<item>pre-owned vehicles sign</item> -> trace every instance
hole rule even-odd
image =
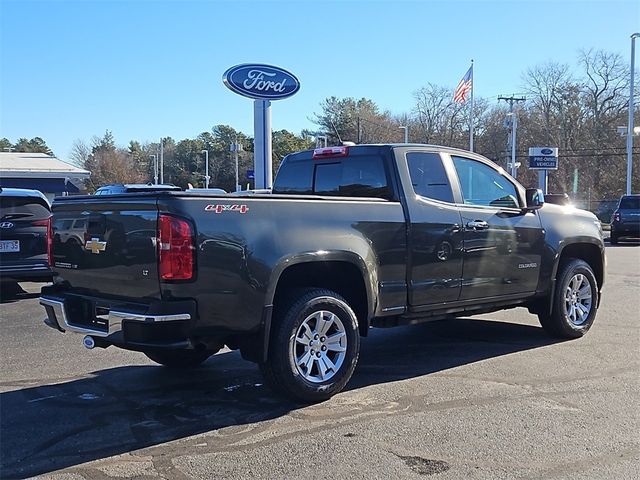
[[[548,170],[558,170],[558,148],[546,147],[533,147],[529,149],[529,169]]]

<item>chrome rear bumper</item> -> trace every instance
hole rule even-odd
[[[43,296],[39,298],[39,303],[44,307],[47,313],[45,324],[62,332],[68,331],[86,334],[99,337],[106,337],[122,331],[122,327],[123,321],[132,321],[147,324],[175,321],[187,321],[191,319],[191,315],[187,313],[156,315],[149,315],[110,309],[107,316],[101,316],[102,319],[106,320],[106,330],[89,328],[83,325],[75,324],[68,314],[65,305],[64,299],[60,298]]]

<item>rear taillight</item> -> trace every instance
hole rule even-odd
[[[48,217],[47,219],[45,219],[33,221],[31,223],[32,226],[41,226],[45,227],[48,226],[49,221]]]
[[[341,157],[348,157],[348,146],[337,146],[336,147],[332,147],[318,148],[314,150],[312,159],[316,159],[330,158]]]
[[[159,268],[160,278],[164,280],[188,280],[193,277],[194,257],[194,241],[191,226],[187,221],[170,215],[161,214],[159,218],[158,236]]]
[[[49,267],[54,265],[53,252],[53,242],[52,217],[50,217],[46,220],[47,234],[46,232],[47,248],[47,253]]]

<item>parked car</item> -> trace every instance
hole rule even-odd
[[[47,282],[51,281],[51,271],[49,267],[47,254],[48,244],[49,219],[51,215],[51,208],[46,198],[41,192],[34,190],[10,188],[0,188],[0,280],[4,290],[17,289],[17,282],[26,281]]]
[[[568,194],[564,193],[560,194],[544,194],[544,199],[546,203],[551,203],[559,205],[571,205],[572,203],[570,198]]]
[[[149,183],[147,184],[111,184],[102,186],[96,190],[95,195],[110,195],[128,193],[143,192],[166,191],[182,191],[181,188],[172,184],[155,184]]]
[[[626,237],[635,238],[640,238],[640,195],[636,194],[634,195],[625,195],[620,198],[618,205],[612,216],[611,223],[611,227],[610,240],[611,244],[617,244],[620,238]]]
[[[86,231],[87,221],[86,217],[79,219],[57,219],[54,226],[56,233],[54,241],[64,243],[71,242],[78,246],[83,246],[85,241],[84,234]]]
[[[558,338],[578,338],[593,326],[604,281],[604,246],[600,223],[590,211],[545,203],[540,189],[526,189],[489,159],[464,150],[424,145],[361,145],[324,148],[287,155],[281,164],[271,192],[212,195],[208,193],[161,192],[105,197],[68,197],[54,203],[54,219],[88,217],[87,244],[77,260],[60,247],[53,250],[55,285],[43,289],[40,301],[47,311],[46,324],[60,331],[83,333],[86,348],[115,346],[142,352],[157,363],[176,368],[195,367],[225,345],[260,365],[269,386],[293,398],[310,402],[327,399],[345,387],[359,359],[360,337],[368,334],[370,327],[388,327],[470,315],[523,306],[538,316],[545,331]]]

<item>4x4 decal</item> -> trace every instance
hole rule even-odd
[[[207,211],[212,211],[217,214],[225,212],[238,212],[244,214],[248,212],[250,208],[246,205],[228,204],[219,204],[215,205],[211,204],[207,204],[204,210]]]

